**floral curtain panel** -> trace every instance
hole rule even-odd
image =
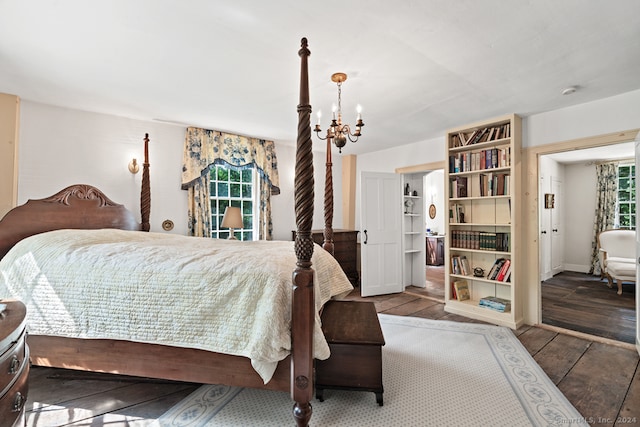
[[[265,140],[198,128],[190,127],[186,131],[182,176],[182,189],[188,190],[189,207],[188,218],[188,226],[189,234],[194,236],[211,237],[211,215],[209,181],[210,166],[217,163],[225,163],[238,168],[256,167],[260,178],[259,188],[260,194],[259,239],[272,240],[271,196],[279,194],[279,180],[274,142]]]
[[[592,241],[592,248],[591,265],[589,273],[599,275],[601,274],[601,267],[598,256],[597,237],[600,232],[614,227],[616,214],[617,187],[618,175],[618,167],[617,163],[608,163],[604,164],[596,165],[596,174],[597,178],[596,191],[596,204],[594,226],[594,233]]]

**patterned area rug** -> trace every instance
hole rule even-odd
[[[495,326],[423,319],[379,314],[386,344],[383,348],[384,407],[377,406],[374,393],[325,390],[325,402],[313,401],[312,426],[510,426],[587,425],[577,411],[549,379],[509,329]],[[178,427],[231,426],[278,426],[295,425],[291,414],[292,402],[288,393],[213,385],[202,387],[163,415],[154,425]]]

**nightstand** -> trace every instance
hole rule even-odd
[[[24,410],[28,392],[29,356],[29,351],[26,342],[26,307],[22,302],[13,300],[0,300],[0,307],[0,427],[16,427],[25,425],[25,414]]]

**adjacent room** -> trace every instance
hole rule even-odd
[[[636,196],[640,137],[640,2],[577,0],[334,2],[188,0],[183,2],[0,1],[0,365],[9,373],[0,379],[0,427],[99,426],[325,426],[640,425],[640,348]]]
[[[635,145],[631,142],[602,147],[567,151],[540,156],[540,199],[550,201],[540,206],[540,272],[542,291],[542,321],[546,324],[629,343],[635,343],[636,295],[635,277],[621,277],[619,289],[615,273],[612,279],[604,266],[606,244],[603,248],[598,237],[602,231],[615,230],[628,234],[631,247],[627,247],[623,240],[612,241],[607,257],[611,260],[616,250],[626,255],[632,254],[635,246]],[[576,215],[575,212],[593,212],[593,215]],[[609,189],[614,196],[604,196]],[[581,191],[570,191],[579,186]],[[608,179],[599,179],[602,174]]]

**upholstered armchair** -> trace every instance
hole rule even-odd
[[[636,251],[635,247],[636,243],[635,230],[619,229],[613,229],[600,232],[597,239],[599,252],[599,256],[602,272],[607,279],[609,288],[613,287],[613,281],[615,280],[617,284],[617,294],[622,295],[622,282],[636,282]]]

